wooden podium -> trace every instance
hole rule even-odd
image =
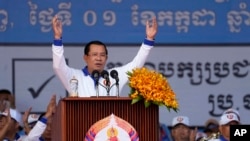
[[[64,98],[59,101],[56,111],[55,115],[53,116],[52,127],[52,141],[84,141],[85,136],[90,127],[96,122],[112,114],[112,113],[117,116],[125,120],[131,124],[136,130],[139,136],[140,141],[159,141],[159,107],[155,105],[152,105],[147,108],[145,108],[143,101],[141,101],[135,104],[131,105],[131,98],[123,97],[112,97],[98,98],[94,98]]]

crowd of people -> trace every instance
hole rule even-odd
[[[48,102],[46,112],[38,114],[31,113],[32,108],[27,109],[22,115],[15,106],[13,94],[9,90],[5,89],[1,89],[0,92],[0,140],[7,141],[51,141],[51,127],[53,114],[56,112],[56,95],[53,95]],[[232,108],[225,110],[218,121],[212,118],[207,120],[202,131],[198,131],[198,129],[193,127],[190,123],[189,117],[185,116],[177,116],[172,119],[172,123],[171,128],[163,125],[165,124],[160,125],[159,133],[160,133],[159,141],[230,141],[230,125],[240,125],[240,115],[238,111]],[[166,132],[162,132],[163,129]],[[166,133],[167,130],[170,133]]]
[[[167,129],[165,130],[170,130],[170,133],[168,135],[164,134],[160,134],[160,141],[230,141],[230,125],[237,125],[241,124],[240,120],[240,116],[239,112],[235,109],[230,108],[226,110],[225,109],[218,122],[215,118],[210,118],[206,121],[204,126],[202,130],[198,130],[197,127],[195,128],[190,124],[190,120],[189,117],[185,116],[177,116],[173,118],[172,123],[171,129]]]
[[[51,128],[52,116],[55,112],[56,108],[56,95],[53,95],[48,103],[47,108],[47,110],[43,113],[39,115],[30,113],[32,108],[27,109],[23,114],[20,113],[14,102],[14,97],[12,93],[7,89],[1,89],[0,92],[0,110],[1,108],[0,115],[0,140],[5,141],[50,141],[51,139]]]

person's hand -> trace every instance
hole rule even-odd
[[[47,118],[48,118],[54,114],[56,109],[56,95],[53,95],[50,100],[49,105],[48,103],[47,110],[45,116]]]
[[[5,125],[1,128],[0,135],[0,140],[4,140],[4,138],[5,138],[7,133],[11,130],[13,130],[13,125],[12,127],[13,124],[11,122],[12,118],[11,120],[10,109],[11,108],[6,108],[5,112],[7,112],[7,117],[6,115],[7,119],[5,123],[3,124]]]
[[[190,141],[195,141],[197,132],[198,132],[198,128],[197,127],[193,130],[194,129],[191,130],[189,138],[190,138]]]
[[[30,113],[32,109],[32,107],[29,108],[29,109],[25,111],[22,117],[22,119],[25,126],[27,124],[28,126],[28,118]]]
[[[153,18],[151,24],[148,20],[146,23],[146,38],[149,40],[154,40],[158,29],[158,25],[156,19],[156,17]]]
[[[4,112],[6,108],[6,104],[3,99],[0,99],[0,112]]]
[[[6,118],[7,117],[6,125],[4,126],[8,126],[5,128],[10,129],[12,128],[11,123],[11,119],[12,121],[10,113],[10,108],[7,108],[6,110],[8,114],[7,114]]]
[[[12,95],[8,95],[8,100],[10,103],[10,108],[16,109],[14,108],[16,108],[14,104],[15,102],[14,96]]]
[[[31,130],[29,126],[28,119],[30,113],[32,109],[32,107],[29,108],[29,109],[25,111],[22,117],[23,124],[24,126],[24,130],[27,135],[30,131]]]
[[[54,39],[61,39],[62,35],[62,23],[58,17],[59,16],[55,15],[52,20],[52,26],[54,33]]]

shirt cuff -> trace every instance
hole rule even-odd
[[[39,120],[45,124],[47,124],[47,119],[44,117],[40,118]]]
[[[56,46],[62,46],[62,39],[54,39],[53,44]]]
[[[153,40],[149,40],[145,38],[144,40],[144,44],[151,46],[154,46],[154,40],[152,41]]]

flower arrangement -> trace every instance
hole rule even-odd
[[[129,80],[129,86],[131,89],[129,95],[132,99],[132,104],[133,104],[141,100],[144,100],[144,103],[145,107],[149,107],[151,103],[155,104],[159,106],[166,106],[168,110],[173,109],[176,113],[178,109],[178,102],[175,94],[168,82],[166,78],[161,74],[153,70],[149,70],[149,69],[144,67],[142,68],[137,68],[132,70],[132,72],[127,72],[127,73]]]

